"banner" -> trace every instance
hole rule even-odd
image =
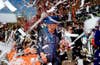
[[[17,18],[15,14],[5,13],[0,13],[0,22],[3,23],[16,23],[17,22]]]

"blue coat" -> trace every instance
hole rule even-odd
[[[48,32],[48,28],[45,27],[41,29],[39,33],[39,41],[38,39],[39,52],[43,52],[48,55],[47,56],[47,57],[51,63],[53,60],[52,59],[56,57],[57,54],[56,53],[57,48],[59,40],[57,36],[55,34],[51,34]],[[49,46],[43,49],[44,45],[45,46],[47,45]]]

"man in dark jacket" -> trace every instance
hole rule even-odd
[[[94,61],[94,65],[100,65],[100,26],[96,27],[97,31],[96,29],[95,35],[94,38],[95,36],[95,44],[96,44],[98,48],[95,53],[94,56],[95,57]]]

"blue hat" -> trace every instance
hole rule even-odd
[[[59,24],[61,22],[58,22],[59,18],[59,16],[49,16],[43,19],[43,21],[44,23],[49,24]]]

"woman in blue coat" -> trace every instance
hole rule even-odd
[[[46,17],[43,21],[46,25],[47,26],[44,26],[40,29],[39,34],[39,40],[38,41],[39,51],[41,55],[41,52],[47,55],[48,62],[52,63],[52,65],[60,65],[60,60],[58,56],[57,55],[57,48],[59,41],[59,39],[56,33],[56,29],[59,23],[57,20],[60,18],[57,16],[50,16]]]

